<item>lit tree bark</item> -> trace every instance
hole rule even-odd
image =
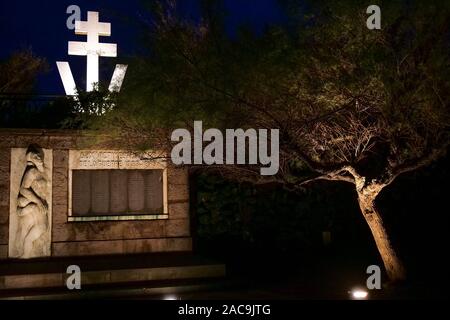
[[[358,202],[362,213],[370,229],[376,245],[383,262],[388,277],[391,282],[398,282],[406,279],[406,271],[404,266],[397,254],[390,240],[382,218],[376,207],[375,200],[383,188],[392,183],[397,175],[390,173],[386,175],[384,179],[368,181],[367,177],[361,176],[352,166],[346,166],[341,169],[335,170],[314,178],[302,181],[299,185],[307,184],[319,180],[342,181],[352,183],[356,187]]]
[[[364,217],[370,229],[378,250],[380,254],[390,281],[395,282],[405,280],[406,276],[405,269],[395,250],[392,245],[385,227],[381,216],[376,208],[375,201],[376,198],[383,186],[381,185],[371,185],[371,186],[359,189],[357,188],[359,206]]]

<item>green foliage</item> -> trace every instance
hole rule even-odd
[[[49,69],[47,61],[43,58],[36,56],[31,49],[27,49],[14,53],[4,61],[0,61],[0,126],[11,128],[38,128],[55,129],[63,127],[67,124],[74,121],[74,117],[80,117],[79,113],[75,112],[75,101],[71,98],[51,96],[34,95],[35,87],[38,76],[47,73]],[[77,121],[78,126],[87,126],[86,120]],[[77,127],[72,123],[69,127]]]
[[[117,104],[117,93],[113,92],[109,92],[107,88],[98,86],[91,92],[86,92],[78,89],[76,97],[68,97],[64,100],[65,108],[70,111],[65,119],[61,123],[62,128],[80,129],[101,129],[105,124],[109,115]]]
[[[27,50],[19,51],[12,54],[9,58],[4,61],[0,61],[0,94],[27,94],[32,93],[36,82],[37,76],[48,71],[48,65],[45,59],[38,57],[29,48]]]
[[[324,189],[320,186],[315,189],[306,191],[302,193],[292,193],[276,187],[263,188],[248,184],[241,184],[224,180],[220,177],[214,175],[203,174],[198,179],[197,215],[198,225],[197,232],[203,243],[208,243],[225,239],[239,243],[253,250],[273,250],[280,252],[308,251],[322,246],[322,231],[331,231],[334,241],[345,239],[346,226],[353,224],[347,222],[358,217],[358,209],[354,203],[342,199],[351,199],[348,194],[353,192],[350,188],[337,187]]]
[[[193,120],[203,120],[204,127],[229,128],[280,128],[280,181],[288,185],[299,183],[305,178],[347,166],[354,168],[369,181],[380,179],[401,168],[416,164],[436,150],[445,149],[449,142],[450,108],[449,5],[438,1],[379,1],[382,11],[382,30],[368,30],[366,24],[368,3],[361,1],[340,2],[332,1],[305,2],[301,10],[290,1],[284,0],[292,15],[285,25],[269,26],[261,36],[243,27],[234,38],[228,36],[223,22],[225,13],[219,10],[221,1],[204,1],[201,16],[197,19],[182,17],[176,7],[176,1],[153,2],[146,16],[152,17],[151,24],[146,20],[141,21],[141,41],[148,49],[146,54],[130,58],[127,77],[114,109],[89,125],[135,139],[128,139],[131,147],[147,148],[158,147],[170,138],[170,132],[176,128],[191,128]]]
[[[295,175],[306,167],[301,163],[306,156],[328,167],[351,165],[363,171],[374,171],[376,175],[389,163],[401,165],[415,160],[448,142],[449,109],[449,6],[440,2],[400,1],[379,2],[382,9],[382,30],[368,30],[366,26],[366,4],[363,0],[342,3],[333,1],[307,2],[301,10],[288,1],[283,1],[291,15],[285,26],[281,25],[268,27],[263,35],[255,35],[243,26],[234,39],[228,36],[223,22],[225,13],[220,11],[218,1],[203,1],[202,16],[195,20],[180,16],[174,1],[160,1],[149,6],[152,23],[142,21],[141,41],[149,48],[147,54],[130,58],[130,66],[123,88],[113,112],[101,120],[100,127],[127,135],[133,131],[152,132],[165,127],[165,134],[175,128],[191,127],[194,120],[203,120],[205,127],[228,128],[280,128],[283,162],[288,165],[283,171]],[[349,118],[359,121],[358,125],[376,132],[371,140],[373,146],[360,153],[361,130],[356,130]],[[314,125],[319,122],[327,126],[328,132],[315,133]],[[347,140],[352,142],[344,146],[333,142]],[[325,151],[317,152],[318,148],[323,148],[324,141],[328,141]]]
[[[0,127],[9,128],[32,128],[59,129],[64,124],[68,122],[69,117],[72,116],[72,105],[73,101],[69,98],[45,99],[40,100],[39,97],[26,96],[21,99],[7,97],[0,102]]]

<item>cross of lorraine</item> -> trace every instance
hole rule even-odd
[[[111,23],[99,22],[99,12],[88,11],[88,16],[87,21],[75,21],[75,34],[87,36],[87,42],[68,41],[68,55],[87,56],[86,91],[90,92],[94,90],[99,81],[99,57],[117,57],[117,44],[109,43],[99,43],[99,37],[111,36]],[[76,86],[70,66],[68,62],[63,62],[56,62],[60,76],[62,80],[66,95],[76,96],[77,92]],[[114,71],[109,87],[109,92],[119,92],[123,82],[127,69],[127,65],[117,64]]]

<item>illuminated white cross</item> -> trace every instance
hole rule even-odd
[[[99,22],[99,12],[88,12],[88,17],[87,21],[75,21],[75,33],[79,35],[87,35],[87,42],[79,42],[69,41],[68,48],[69,55],[87,56],[87,68],[86,91],[93,91],[95,85],[99,80],[99,57],[117,57],[117,44],[99,43],[99,36],[111,36],[111,24]],[[77,96],[77,90],[73,76],[68,62],[61,61],[56,62],[61,79],[63,83],[66,94],[70,96]],[[109,87],[109,92],[119,92],[121,88],[127,69],[127,65],[117,64],[114,71]]]
[[[117,45],[113,44],[99,43],[99,36],[111,36],[111,23],[103,23],[99,22],[99,13],[89,11],[87,21],[75,21],[75,33],[78,35],[87,35],[87,42],[79,42],[69,41],[68,46],[68,54],[70,55],[87,56],[87,66],[86,91],[93,91],[94,85],[99,82],[99,57],[117,57]]]

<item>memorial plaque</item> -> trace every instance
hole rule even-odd
[[[96,170],[91,173],[91,183],[92,187],[91,198],[91,209],[93,213],[100,214],[108,214],[109,210],[109,202],[110,198],[109,185],[109,175],[108,171],[104,170]]]
[[[167,213],[167,171],[165,161],[152,159],[148,153],[139,155],[123,151],[95,150],[69,150],[69,195],[71,206],[69,210],[69,215],[81,217],[91,217],[124,216],[131,217],[135,215],[159,215]]]
[[[90,171],[86,170],[77,170],[73,172],[72,180],[73,179],[72,197],[73,201],[73,210],[74,214],[79,215],[85,215],[90,212],[91,204],[91,190],[90,175]]]
[[[127,188],[128,180],[127,172],[124,170],[111,170],[110,177],[111,192],[110,207],[110,214],[118,214],[122,213],[127,212],[128,206],[128,192]]]
[[[118,169],[118,153],[113,151],[92,152],[88,151],[80,151],[75,159],[73,159],[75,163],[74,164],[77,169]]]
[[[140,212],[144,211],[145,207],[145,197],[144,199],[145,181],[143,175],[143,173],[135,170],[129,172],[128,179],[128,204],[130,211],[135,212]]]
[[[147,173],[145,179],[146,179],[145,184],[146,186],[145,191],[146,207],[150,212],[155,213],[159,213],[163,212],[163,179],[162,170],[152,170]]]
[[[82,151],[74,150],[70,150],[69,155],[69,164],[71,169],[85,169],[89,170],[112,169],[163,169],[167,166],[165,160],[157,159],[162,155],[154,154],[150,154],[146,153],[142,155],[139,155],[123,151],[93,150],[86,150]]]

